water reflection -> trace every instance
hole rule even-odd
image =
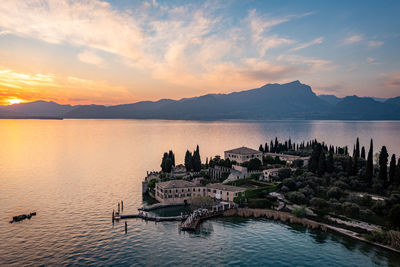
[[[50,265],[88,265],[92,264],[107,265],[221,265],[236,264],[264,266],[268,264],[281,266],[296,262],[301,266],[311,266],[321,260],[324,265],[348,265],[350,258],[353,265],[394,265],[400,261],[399,255],[343,239],[335,235],[318,234],[297,226],[293,227],[263,219],[227,218],[213,219],[204,223],[196,234],[178,233],[178,222],[157,223],[133,219],[128,221],[128,230],[126,236],[122,222],[111,223],[111,213],[117,202],[124,200],[124,214],[138,213],[137,209],[152,202],[142,198],[141,183],[146,171],[159,170],[162,153],[171,149],[175,152],[177,162],[182,163],[186,149],[193,149],[199,144],[202,159],[218,154],[222,155],[224,150],[245,145],[254,148],[277,136],[282,139],[291,137],[294,142],[316,138],[337,145],[351,145],[359,135],[362,146],[367,144],[372,136],[375,146],[387,145],[390,153],[400,153],[398,138],[400,122],[332,122],[311,121],[223,122],[205,122],[114,120],[74,120],[54,121],[20,120],[0,120],[0,241],[0,264],[29,265],[40,263]],[[32,220],[17,224],[7,223],[13,215],[37,211],[38,215]],[[160,215],[180,215],[179,210],[160,210]],[[212,249],[224,247],[223,253]]]

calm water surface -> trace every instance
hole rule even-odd
[[[152,266],[179,265],[328,266],[400,266],[399,255],[336,235],[311,231],[265,220],[257,220],[234,218],[210,220],[202,224],[198,232],[192,234],[179,232],[176,222],[158,223],[135,220],[128,221],[128,233],[125,235],[123,223],[111,224],[111,212],[118,201],[124,200],[126,213],[135,212],[143,203],[141,192],[141,182],[147,170],[158,170],[163,152],[172,149],[176,155],[177,162],[182,162],[186,149],[193,149],[199,143],[202,159],[218,154],[223,155],[224,150],[244,145],[255,148],[276,136],[282,139],[291,137],[295,142],[316,138],[335,145],[352,145],[358,135],[362,145],[367,145],[373,136],[376,150],[383,144],[387,145],[389,152],[400,154],[400,122],[285,121],[251,122],[194,122],[142,120],[69,120],[57,121],[35,120],[0,120],[0,265],[91,265],[148,265]],[[38,216],[20,223],[7,223],[12,216],[37,210]]]

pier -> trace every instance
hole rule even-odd
[[[165,221],[182,221],[187,219],[188,215],[173,216],[165,217],[154,216],[150,216],[146,213],[138,213],[140,214],[135,214],[119,215],[117,214],[114,218],[114,220],[131,219],[136,218],[140,218],[149,221],[154,221],[158,222]]]

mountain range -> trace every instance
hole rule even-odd
[[[400,96],[388,99],[352,96],[340,98],[333,95],[322,95],[318,96],[312,91],[311,87],[298,81],[294,81],[286,84],[267,84],[259,88],[226,94],[211,94],[190,98],[184,98],[179,100],[163,99],[155,102],[145,101],[129,104],[109,106],[99,105],[61,105],[54,102],[38,101],[27,103],[23,103],[0,107],[0,118],[83,118],[114,118],[147,119],[190,120],[220,120],[237,119],[250,120],[283,119],[360,120],[400,120]]]

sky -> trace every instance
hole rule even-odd
[[[167,98],[174,99],[197,96],[210,93],[226,93],[261,87],[268,83],[282,83],[298,80],[311,86],[316,94],[334,94],[340,97],[351,95],[379,97],[394,97],[400,95],[400,1],[238,1],[168,1],[154,0],[144,1],[126,0],[122,1],[88,0],[77,1],[59,0],[2,0],[0,7],[0,105],[39,100],[53,101],[64,104],[99,104],[110,105]]]

